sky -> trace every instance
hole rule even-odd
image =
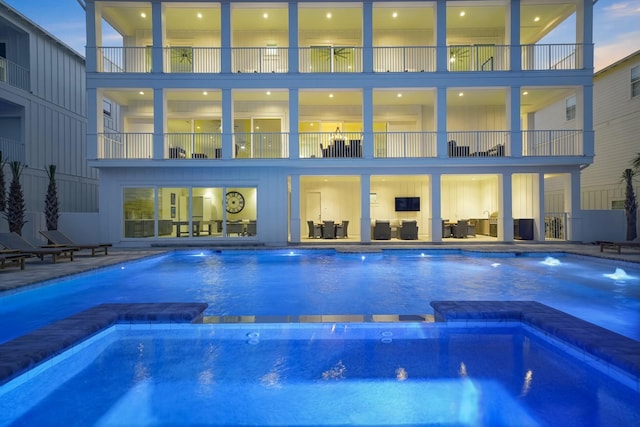
[[[640,0],[598,0],[594,7],[594,27],[593,36],[595,47],[595,72],[619,60],[640,49]],[[77,0],[0,0],[8,4],[84,56],[86,40],[84,12]],[[563,32],[570,34],[574,28],[557,28],[557,35],[562,37]],[[568,38],[561,38],[557,43],[566,42]],[[547,43],[555,42],[548,39]]]

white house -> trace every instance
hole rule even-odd
[[[176,242],[204,244],[245,243],[255,244],[318,243],[335,236],[354,242],[448,242],[452,235],[477,240],[510,242],[516,238],[581,240],[580,170],[594,160],[594,137],[592,117],[593,83],[592,0],[392,1],[130,1],[87,0],[87,151],[90,166],[100,169],[99,207],[101,239],[132,245]],[[545,208],[545,186],[559,187],[562,210]],[[575,27],[568,40],[545,42],[561,23]],[[116,41],[105,39],[113,27],[122,37]]]
[[[21,179],[27,210],[27,222],[23,230],[23,236],[34,239],[38,234],[38,230],[46,228],[43,219],[44,202],[48,183],[48,178],[45,169],[50,163],[57,166],[56,180],[61,211],[66,213],[83,212],[96,212],[98,207],[97,170],[88,166],[86,152],[86,134],[87,128],[86,109],[85,64],[84,58],[30,20],[0,0],[0,148],[6,161],[18,161],[25,166]],[[11,178],[11,171],[7,165],[4,170],[7,193]],[[8,231],[6,220],[0,216],[0,231]]]

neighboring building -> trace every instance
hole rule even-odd
[[[23,235],[31,239],[38,235],[38,230],[46,227],[42,220],[48,179],[45,169],[50,163],[57,166],[56,178],[61,212],[96,212],[98,207],[97,195],[98,191],[97,170],[88,166],[86,144],[86,108],[85,63],[84,58],[27,18],[0,0],[0,148],[6,161],[18,161],[25,166],[21,179],[27,210],[27,223],[23,229]],[[9,167],[5,166],[4,171],[8,193],[11,176]],[[0,217],[0,230],[4,231],[8,229],[6,220]]]
[[[419,241],[444,241],[452,226],[459,234],[465,219],[474,224],[478,240],[512,241],[515,237],[581,240],[580,170],[593,161],[592,84],[593,73],[592,0],[418,1],[321,1],[257,2],[111,1],[87,0],[88,163],[100,170],[100,238],[131,245],[164,242],[274,244],[316,242],[315,234],[345,232],[345,227],[314,227],[320,221],[348,222],[347,241],[369,242],[380,237],[408,237],[400,228],[402,219],[417,221]],[[562,211],[549,212],[543,201],[547,182],[561,183]],[[562,23],[574,22],[574,36],[547,45],[544,38]],[[107,24],[122,36],[119,43],[106,42]],[[391,230],[381,223],[374,227],[375,221],[390,220]]]

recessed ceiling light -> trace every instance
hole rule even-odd
[[[457,95],[460,97],[464,96],[464,94],[465,93],[461,92]]]
[[[329,98],[333,98],[334,96],[331,92],[329,95]]]
[[[141,95],[144,95],[144,91],[139,91],[140,96]]]
[[[399,98],[401,98],[403,96],[402,93],[398,93],[397,96]]]
[[[328,19],[331,19],[332,17],[331,11],[330,13],[329,11],[326,15],[327,20]]]
[[[267,91],[266,94],[267,95],[271,95],[271,91]]]
[[[140,15],[142,18],[146,18],[147,16],[145,12],[141,12]]]
[[[523,95],[527,95],[530,93],[528,91],[524,91],[523,94]]]
[[[540,21],[540,17],[536,16],[534,19],[534,22],[539,22]]]
[[[450,59],[450,63],[456,62],[455,61],[455,57],[452,56]]]
[[[269,17],[268,13],[263,13],[263,18],[266,19]]]
[[[208,92],[207,91],[203,91],[202,94],[206,96],[207,94],[208,96]]]
[[[460,17],[464,17],[466,13],[465,11],[461,11],[459,15]]]
[[[203,16],[202,13],[197,13],[197,18],[202,19]]]
[[[393,18],[397,18],[398,14],[397,12],[393,12],[392,15]]]

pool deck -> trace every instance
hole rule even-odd
[[[636,390],[640,389],[640,346],[638,342],[539,303],[522,301],[441,301],[432,303],[436,314],[435,320],[443,322],[474,322],[519,321],[566,343],[574,348],[602,361],[634,378]],[[115,323],[128,322],[198,322],[207,304],[202,303],[184,304],[102,304],[9,342],[0,345],[0,384],[65,350],[82,340]],[[54,264],[49,260],[27,259],[25,270],[6,268],[0,271],[0,296],[12,293],[26,287],[46,285],[46,281],[140,259],[182,249],[178,247],[150,248],[110,248],[109,254],[92,257],[81,253],[76,255],[74,261],[61,260]],[[630,262],[640,264],[640,253],[636,251],[624,251],[620,254],[614,251],[601,252],[598,245],[560,243],[549,244],[519,243],[509,244],[481,244],[359,245],[300,245],[281,247],[230,246],[214,247],[202,247],[203,250],[256,249],[327,249],[332,247],[341,252],[375,252],[385,249],[439,249],[446,250],[457,249],[467,252],[510,252],[565,253]],[[190,250],[199,249],[194,247],[184,247]]]

